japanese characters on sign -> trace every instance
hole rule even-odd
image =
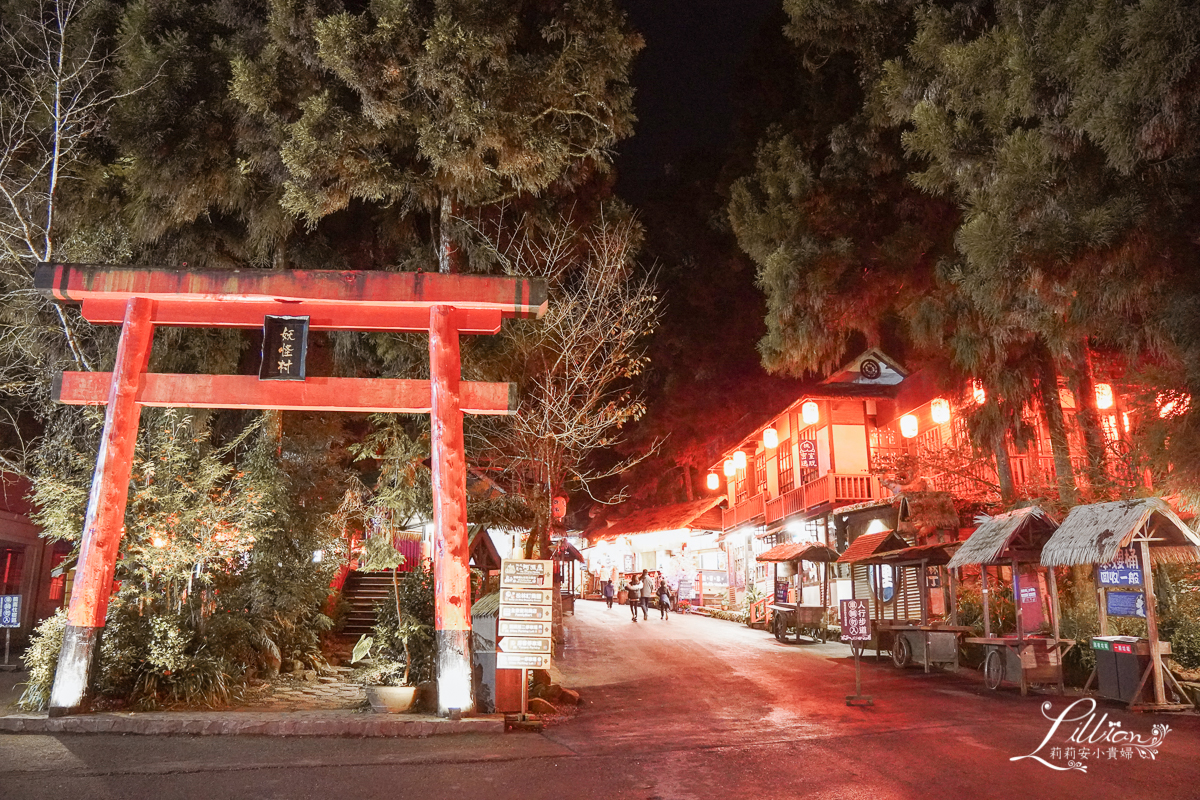
[[[546,637],[551,636],[551,626],[549,621],[522,621],[501,619],[498,623],[497,636],[523,636]]]
[[[552,594],[550,590],[505,588],[501,587],[500,605],[543,605],[548,606],[552,604]]]
[[[1104,586],[1127,586],[1131,587],[1143,585],[1142,569],[1139,554],[1135,547],[1126,547],[1119,550],[1113,561],[1098,566],[1099,583]]]
[[[801,469],[814,469],[818,468],[817,446],[814,440],[803,439],[798,442],[798,448]]]
[[[926,586],[930,589],[940,589],[942,585],[940,568],[937,566],[926,566]]]
[[[530,587],[537,588],[550,586],[553,565],[552,561],[542,560],[505,559],[502,563],[502,567],[500,583],[501,587],[519,588]]]
[[[528,653],[551,654],[551,639],[547,637],[531,637],[505,636],[500,639],[498,646],[499,652],[510,653]]]
[[[871,623],[868,611],[867,601],[859,599],[840,600],[839,606],[841,633],[841,641],[866,641],[872,639]]]
[[[1144,592],[1107,591],[1106,596],[1106,611],[1109,616],[1146,618],[1146,602]]]
[[[21,599],[20,595],[0,595],[0,628],[15,628],[20,627],[20,604]]]
[[[552,612],[550,606],[500,605],[499,617],[501,621],[505,620],[528,621],[550,620]]]
[[[262,356],[259,376],[261,380],[304,380],[309,317],[305,316],[267,316],[264,318]]]
[[[550,655],[543,654],[511,653],[497,652],[497,669],[544,669],[550,666],[551,660]]]

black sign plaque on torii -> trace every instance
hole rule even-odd
[[[259,377],[262,380],[305,380],[305,366],[309,320],[308,316],[269,316],[264,316],[262,355]]]

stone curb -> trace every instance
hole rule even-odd
[[[29,734],[121,734],[144,735],[257,735],[262,736],[423,738],[428,736],[471,733],[502,734],[506,730],[502,715],[453,720],[424,716],[404,720],[386,715],[355,713],[342,714],[314,712],[310,715],[235,713],[210,713],[134,714],[97,714],[50,718],[45,714],[22,714],[0,717],[0,733]]]

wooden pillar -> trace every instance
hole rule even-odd
[[[92,482],[63,642],[51,695],[49,712],[51,716],[62,716],[80,711],[87,696],[96,650],[104,625],[124,523],[132,461],[136,442],[140,412],[136,397],[150,354],[153,335],[153,300],[136,297],[128,299],[111,382],[100,446]]]
[[[1049,588],[1052,619],[1052,628],[1054,639],[1054,647],[1058,657],[1057,673],[1058,677],[1057,682],[1060,694],[1065,694],[1065,689],[1063,677],[1062,652],[1059,644],[1060,636],[1060,609],[1055,571],[1055,567],[1045,567]]]
[[[430,308],[430,354],[433,510],[434,526],[433,559],[435,598],[435,630],[437,654],[438,711],[443,717],[454,707],[465,713],[473,711],[472,670],[470,639],[471,630],[466,497],[466,473],[460,389],[460,356],[459,337],[452,306],[437,305]]]
[[[989,586],[988,583],[988,568],[987,564],[981,564],[981,591],[984,622],[984,638],[991,638],[990,615]]]
[[[1164,669],[1161,658],[1157,620],[1156,600],[1151,571],[1152,567],[1148,540],[1149,532],[1147,524],[1143,530],[1140,545],[1142,564],[1142,577],[1146,607],[1146,618],[1153,675],[1154,703],[1161,705],[1166,704],[1163,674]]]
[[[1024,641],[1025,629],[1021,604],[1019,568],[1017,560],[1014,556],[1011,560],[1013,598],[1014,604],[1018,657],[1022,664],[1020,684],[1020,691],[1023,696],[1027,694],[1028,684],[1024,667]]]
[[[1098,564],[1093,567],[1093,577],[1097,595],[1098,607],[1099,635],[1104,636],[1108,635],[1108,628],[1106,602],[1106,591],[1100,580]]]

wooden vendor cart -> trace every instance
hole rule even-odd
[[[960,548],[948,565],[951,570],[974,565],[980,566],[984,636],[966,638],[968,644],[981,645],[986,651],[983,667],[985,685],[994,691],[1006,680],[1019,684],[1023,696],[1032,684],[1057,684],[1059,692],[1063,693],[1062,657],[1075,643],[1060,638],[1060,619],[1057,587],[1053,570],[1041,568],[1043,548],[1058,526],[1044,511],[1036,507],[1028,507],[985,519]],[[1002,568],[1010,568],[1015,614],[1015,633],[1011,635],[994,635],[991,627],[990,568],[996,568],[996,584],[1000,585]],[[1042,599],[1049,596],[1049,635],[1037,633],[1046,625]]]
[[[883,650],[890,650],[895,666],[902,668],[914,663],[921,663],[927,673],[935,665],[953,669],[958,667],[959,638],[970,629],[957,624],[952,585],[947,618],[935,618],[930,590],[929,569],[949,563],[955,543],[939,543],[911,546],[895,532],[884,532],[859,536],[838,560],[851,566],[853,598],[870,600],[874,639],[866,644],[864,649],[876,649],[877,658]],[[881,570],[889,566],[894,577],[894,594],[888,597]],[[865,582],[868,591],[861,591]]]
[[[1043,549],[1041,562],[1048,567],[1092,564],[1098,597],[1100,635],[1091,641],[1098,663],[1085,686],[1085,690],[1098,680],[1101,695],[1123,701],[1133,710],[1182,710],[1194,707],[1187,694],[1163,664],[1163,656],[1171,654],[1171,643],[1159,640],[1152,568],[1165,563],[1200,562],[1200,539],[1160,498],[1147,498],[1074,507]],[[1108,637],[1109,617],[1127,617],[1145,620],[1147,637]],[[1168,691],[1176,696],[1168,700]]]
[[[770,628],[778,641],[786,642],[788,630],[795,629],[797,644],[805,634],[816,642],[825,642],[828,638],[827,610],[829,605],[829,564],[838,560],[838,552],[820,543],[789,543],[776,546],[757,556],[757,561],[773,563],[775,594],[768,607],[771,613]],[[802,584],[797,590],[796,602],[789,602],[786,582],[779,580],[779,563],[795,563],[799,574],[801,563],[805,561],[819,565],[822,573],[820,605],[814,606],[801,604]]]

